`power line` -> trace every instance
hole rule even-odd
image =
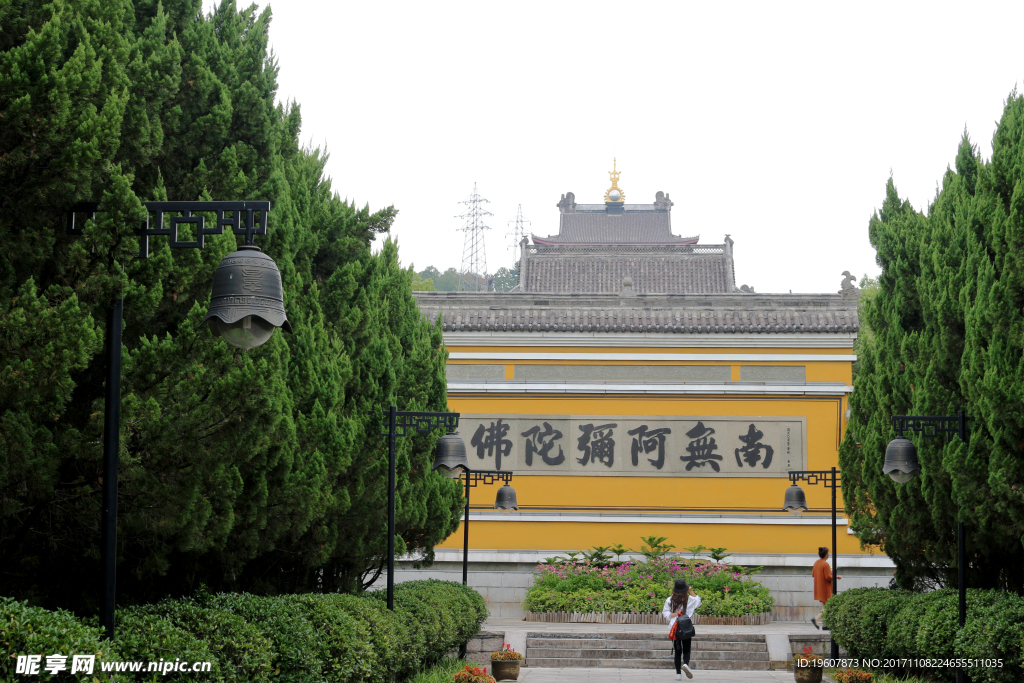
[[[523,217],[520,203],[518,207],[516,219],[508,221],[509,226],[513,229],[505,235],[510,239],[509,244],[509,248],[513,255],[514,261],[519,259],[519,252],[522,239],[527,235],[526,226],[531,225],[530,221]]]
[[[481,204],[490,202],[478,194],[476,182],[473,191],[468,198],[460,203],[467,207],[467,212],[456,216],[464,221],[464,226],[458,230],[465,232],[463,256],[458,291],[484,291],[488,290],[486,255],[484,241],[484,231],[491,229],[483,223],[483,217],[494,215],[482,208]]]

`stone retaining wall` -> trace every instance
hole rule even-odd
[[[482,594],[492,617],[522,619],[526,616],[521,603],[533,581],[535,568],[542,555],[557,555],[555,551],[534,552],[518,551],[470,551],[468,585]],[[805,556],[737,556],[729,559],[740,566],[763,566],[762,572],[755,578],[769,589],[776,602],[770,617],[772,621],[790,621],[807,622],[820,611],[821,605],[813,599],[813,585],[810,573],[813,562],[818,557],[814,554]],[[413,569],[411,560],[396,563],[396,581],[435,579],[462,582],[461,551],[437,550],[437,560],[431,568]],[[887,585],[895,568],[884,566],[849,566],[854,563],[871,564],[862,560],[871,556],[839,557],[840,591],[852,588]],[[384,588],[383,576],[373,587]],[[889,560],[881,555],[882,562]]]
[[[467,643],[466,650],[466,660],[479,666],[490,666],[490,653],[501,649],[504,639],[505,633],[497,631],[481,631]]]
[[[528,622],[561,623],[601,623],[624,624],[650,624],[665,625],[665,620],[661,613],[650,613],[592,612],[588,613],[570,612],[525,612],[524,620]],[[770,613],[761,613],[738,616],[707,616],[699,614],[693,614],[693,624],[698,625],[762,625],[771,622]]]

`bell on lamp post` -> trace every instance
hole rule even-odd
[[[794,515],[798,515],[808,510],[805,494],[802,488],[794,483],[786,490],[785,495],[783,510],[789,512]]]
[[[499,510],[503,514],[509,514],[512,510],[518,510],[515,490],[510,485],[505,484],[498,490],[495,503],[494,508]]]
[[[275,262],[257,247],[246,245],[222,259],[214,275],[213,288],[209,310],[203,322],[209,322],[211,332],[216,336],[221,336],[228,344],[246,350],[259,346],[269,340],[275,328],[282,327],[289,332],[293,330],[287,319],[283,303],[283,288],[280,273]]]
[[[903,437],[898,437],[889,443],[886,449],[885,459],[882,472],[898,483],[906,483],[915,477],[920,471],[915,443]]]
[[[437,471],[449,478],[456,479],[460,477],[463,472],[469,469],[464,440],[456,434],[451,433],[444,436],[438,441],[435,451],[433,470]]]

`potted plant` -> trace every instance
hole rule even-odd
[[[812,646],[807,646],[802,649],[802,654],[794,655],[793,659],[794,671],[794,676],[796,683],[820,683],[822,679],[824,663],[824,658],[820,655],[814,653]]]
[[[517,680],[519,676],[520,666],[524,658],[522,654],[516,651],[507,643],[503,643],[502,649],[491,653],[492,671],[496,680]]]
[[[846,667],[838,670],[833,674],[837,683],[872,683],[873,679],[873,673]]]
[[[484,668],[466,666],[465,669],[456,673],[453,678],[453,683],[496,683],[495,678],[488,674],[486,667]]]

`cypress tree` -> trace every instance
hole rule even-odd
[[[386,546],[386,442],[380,435],[380,408],[447,410],[440,330],[421,320],[394,242],[373,255],[371,243],[390,229],[394,208],[373,212],[341,200],[323,173],[326,154],[299,146],[300,107],[276,102],[276,63],[268,51],[270,13],[224,1],[206,17],[198,0],[151,1],[25,0],[0,8],[0,242],[6,247],[0,262],[0,593],[33,597],[41,603],[90,610],[98,592],[99,493],[103,412],[103,319],[113,300],[125,296],[118,540],[120,600],[129,601],[190,592],[199,586],[260,591],[357,589],[381,567]],[[215,268],[238,243],[234,234],[209,238],[205,250],[171,250],[166,240],[152,239],[150,259],[138,260],[134,229],[145,217],[142,200],[270,199],[269,233],[256,241],[280,266],[293,335],[275,334],[267,344],[245,354],[231,349],[202,326]],[[430,549],[456,528],[461,507],[459,485],[429,473],[434,434],[403,440],[399,460],[399,549]],[[64,234],[64,209],[80,199],[100,199],[103,209],[78,238]]]
[[[1021,360],[1021,290],[1018,242],[1023,239],[1014,204],[1020,172],[1024,103],[1012,93],[996,132],[992,161],[983,163],[965,131],[952,169],[947,170],[926,215],[915,211],[898,197],[891,178],[883,208],[869,223],[869,234],[882,270],[877,297],[864,305],[864,322],[874,334],[870,344],[863,344],[847,435],[840,452],[847,509],[863,543],[880,544],[897,564],[897,578],[904,587],[956,584],[957,519],[966,523],[969,585],[1024,588],[1024,512],[1018,492],[1024,480],[1021,464],[1024,436],[1017,382]],[[881,473],[886,444],[894,437],[891,415],[954,415],[962,408],[968,417],[969,442],[908,435],[917,444],[922,476],[899,486]]]

